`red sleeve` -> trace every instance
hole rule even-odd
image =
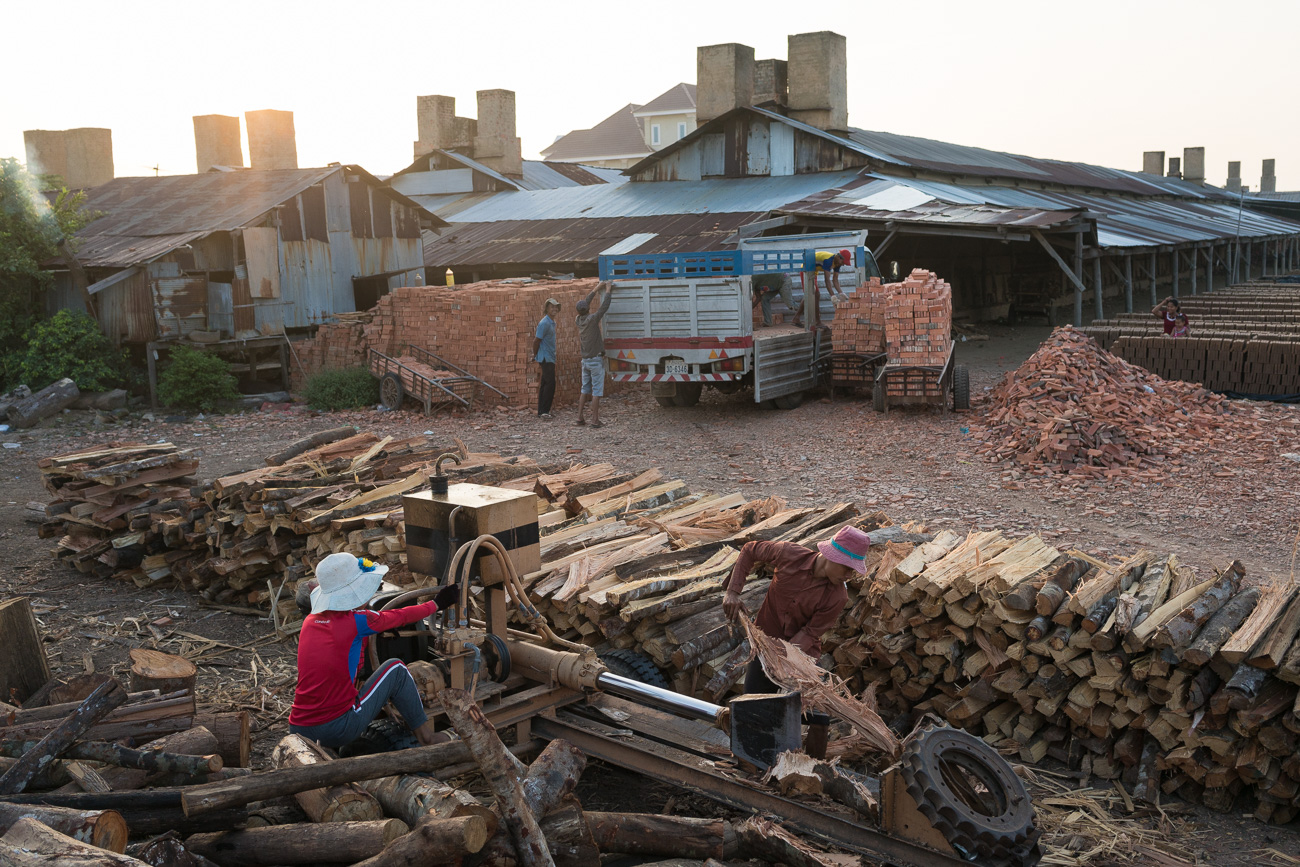
[[[753,570],[755,563],[764,563],[775,564],[784,543],[765,541],[750,541],[743,546],[729,578],[724,586],[725,590],[739,593],[743,588],[749,575]]]
[[[417,605],[379,612],[372,611],[358,612],[364,615],[366,623],[373,634],[393,629],[415,622],[431,615],[437,611],[437,604],[431,600]]]
[[[836,594],[833,600],[829,600],[814,612],[807,624],[789,641],[810,656],[817,656],[820,652],[820,638],[837,622],[844,607],[844,600]]]

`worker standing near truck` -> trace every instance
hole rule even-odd
[[[599,417],[599,405],[603,392],[605,375],[604,358],[604,343],[601,322],[609,308],[612,296],[609,284],[603,281],[587,296],[576,304],[581,356],[581,388],[578,406],[578,417],[575,424],[579,426],[586,425],[585,412],[587,402],[590,397],[592,421],[590,427],[599,428],[604,427]],[[591,312],[591,304],[603,290],[603,300],[595,312]]]
[[[754,567],[761,563],[773,567],[774,575],[754,624],[767,635],[788,641],[816,660],[821,656],[821,636],[836,623],[848,599],[846,583],[854,574],[865,575],[870,537],[857,527],[847,526],[838,531],[832,540],[818,542],[816,551],[791,542],[753,541],[743,546],[724,589],[723,610],[729,619],[736,619],[744,608],[740,593]],[[750,661],[746,671],[744,688],[746,693],[771,693],[779,689],[764,673],[760,659]],[[822,714],[809,714],[810,726],[808,741],[809,756],[819,749],[823,756],[829,718]]]
[[[537,410],[538,417],[545,420],[551,419],[551,411],[556,387],[555,368],[557,357],[557,343],[554,317],[558,314],[561,308],[560,302],[549,297],[544,304],[543,316],[536,327],[533,345],[533,356],[540,368],[540,373]]]
[[[828,293],[836,304],[848,297],[840,287],[838,272],[840,268],[851,265],[853,257],[851,250],[844,249],[835,254],[825,251],[818,251],[814,253],[815,265],[813,272],[813,288],[816,289],[817,275],[821,274]]]

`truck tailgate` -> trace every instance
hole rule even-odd
[[[754,334],[754,398],[757,403],[813,388],[817,381],[814,360],[816,356],[816,334],[802,330],[776,331],[765,329]]]
[[[749,335],[752,328],[752,316],[744,289],[737,278],[714,279],[621,281],[613,284],[611,303],[604,320],[604,336],[609,340],[640,338],[736,337]]]

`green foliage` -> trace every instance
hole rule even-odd
[[[305,396],[310,407],[319,410],[332,411],[363,408],[378,403],[380,398],[378,382],[364,366],[342,369],[325,370],[309,378],[305,390]]]
[[[191,411],[211,412],[223,401],[234,400],[241,397],[229,363],[219,357],[181,344],[171,351],[169,363],[159,379],[158,388],[159,398],[165,405]]]
[[[71,378],[82,391],[103,391],[116,387],[126,381],[124,354],[112,346],[93,319],[84,313],[62,310],[48,320],[38,322],[28,330],[26,351],[19,367],[19,378],[36,391],[63,377]]]
[[[42,311],[41,295],[53,283],[50,273],[41,269],[41,263],[58,256],[58,241],[69,237],[97,215],[84,211],[84,194],[61,190],[51,203],[41,191],[41,184],[14,158],[2,158],[0,162],[0,392],[18,383],[26,353],[28,333]]]

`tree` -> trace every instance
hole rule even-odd
[[[62,238],[70,238],[94,216],[84,210],[84,193],[61,189],[51,202],[41,191],[37,181],[15,158],[1,158],[0,163],[0,391],[15,385],[26,349],[29,329],[40,318],[43,308],[43,294],[52,284],[52,274],[42,269],[41,263],[58,256],[57,245]]]

